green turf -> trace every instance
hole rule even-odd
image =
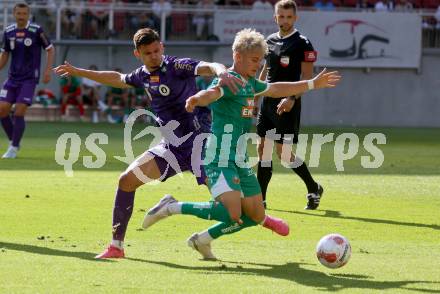
[[[367,154],[362,149],[358,156],[345,162],[345,172],[336,172],[333,160],[333,144],[323,145],[320,167],[311,171],[327,190],[318,211],[303,211],[305,188],[297,177],[278,165],[269,189],[269,213],[286,219],[291,227],[291,235],[286,238],[280,237],[260,227],[251,228],[220,239],[213,243],[213,250],[222,262],[201,261],[196,253],[186,246],[185,239],[194,232],[202,230],[213,223],[188,216],[174,216],[145,231],[138,230],[145,210],[150,207],[165,193],[173,193],[179,200],[204,201],[209,198],[205,187],[196,187],[194,178],[189,174],[171,179],[162,185],[145,186],[138,190],[133,216],[127,235],[126,259],[115,261],[96,261],[92,258],[106,246],[111,236],[111,212],[118,175],[126,165],[113,159],[113,155],[123,156],[122,127],[111,125],[31,123],[27,129],[19,160],[0,160],[0,293],[271,293],[321,293],[327,291],[342,293],[440,293],[440,129],[358,129],[306,128],[303,133],[332,133],[354,132],[362,139],[369,132],[383,132],[387,137],[387,145],[381,146],[386,160],[381,168],[368,170],[361,168],[360,156]],[[63,132],[78,132],[84,143],[88,133],[103,132],[109,135],[109,144],[103,147],[107,154],[107,161],[103,169],[89,170],[81,166],[82,158],[74,167],[74,177],[66,177],[62,168],[54,162],[55,141]],[[351,261],[344,267],[337,270],[326,269],[319,264],[314,254],[316,243],[324,235],[333,232],[341,233],[351,241],[353,251]],[[137,155],[149,142],[142,139],[134,145]],[[6,148],[6,140],[0,139],[0,151]],[[81,156],[89,154],[82,145]]]

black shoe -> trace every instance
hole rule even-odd
[[[307,206],[303,209],[310,210],[314,210],[318,208],[320,201],[324,192],[324,190],[322,186],[318,184],[318,188],[317,192],[313,193],[308,193],[306,196],[308,200]]]
[[[263,201],[263,205],[265,209],[267,208],[266,201]]]

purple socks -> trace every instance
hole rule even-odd
[[[123,241],[126,233],[128,223],[132,214],[134,201],[135,191],[131,192],[125,192],[118,188],[116,194],[113,212],[113,223],[112,221],[113,229],[113,240],[118,240]]]

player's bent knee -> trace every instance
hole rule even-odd
[[[3,118],[8,116],[10,112],[10,108],[8,107],[0,106],[0,118]]]
[[[119,178],[119,188],[127,192],[135,191],[142,183],[138,180],[132,172],[125,172],[121,174]]]

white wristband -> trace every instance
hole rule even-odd
[[[309,90],[313,90],[314,88],[314,81],[313,80],[309,80],[307,81],[308,89]]]

